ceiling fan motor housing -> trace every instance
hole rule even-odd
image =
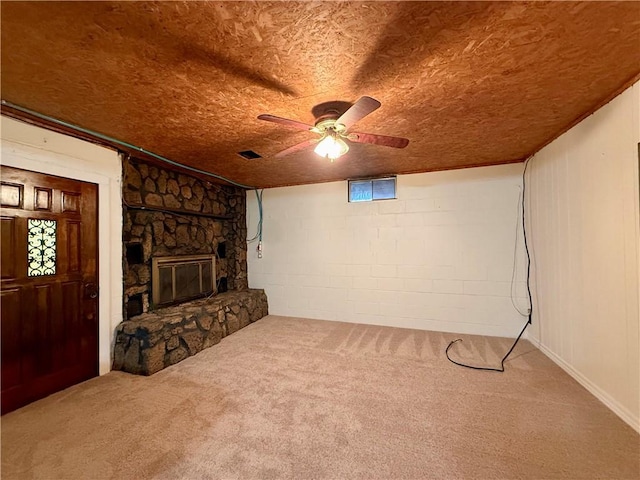
[[[315,127],[319,133],[334,132],[339,135],[344,136],[346,130],[345,126],[336,122],[338,116],[324,116],[324,118],[318,119],[315,124]]]

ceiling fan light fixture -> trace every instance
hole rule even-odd
[[[409,140],[405,138],[366,133],[350,132],[350,127],[380,107],[380,102],[368,96],[363,96],[352,105],[345,102],[326,102],[311,109],[316,119],[314,126],[301,122],[268,114],[262,114],[258,116],[258,120],[264,120],[294,128],[310,131],[320,136],[315,139],[305,141],[276,153],[273,157],[278,158],[298,152],[316,143],[314,151],[319,156],[330,159],[332,162],[349,151],[349,145],[345,140],[361,144],[371,144],[397,148],[404,148],[409,144]],[[345,106],[346,110],[341,115],[339,106]]]
[[[348,144],[343,140],[334,134],[328,134],[325,138],[320,141],[314,150],[315,153],[324,158],[328,158],[333,161],[348,152],[349,148]]]

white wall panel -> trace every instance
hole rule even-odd
[[[527,177],[529,227],[534,255],[533,271],[535,280],[534,319],[530,334],[542,349],[635,428],[639,429],[640,408],[639,311],[639,285],[638,146],[640,139],[640,86],[636,84],[543,149],[531,161]]]

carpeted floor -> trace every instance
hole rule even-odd
[[[640,436],[526,341],[521,343],[514,352],[504,374],[463,369],[448,362],[443,353],[448,342],[459,335],[269,316],[224,339],[221,343],[148,378],[115,371],[66,390],[2,417],[2,479],[224,479],[228,478],[363,479],[616,479],[640,477]],[[456,358],[498,360],[512,340],[467,336],[454,347]]]

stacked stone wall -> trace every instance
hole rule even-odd
[[[239,187],[216,185],[192,176],[167,169],[135,159],[128,159],[124,164],[123,196],[124,200],[123,211],[124,218],[123,239],[125,248],[124,269],[124,287],[125,312],[132,312],[129,303],[134,298],[141,309],[134,314],[147,312],[153,309],[153,300],[151,296],[151,257],[197,254],[216,254],[217,290],[243,290],[248,288],[246,254],[246,202],[245,191]]]

